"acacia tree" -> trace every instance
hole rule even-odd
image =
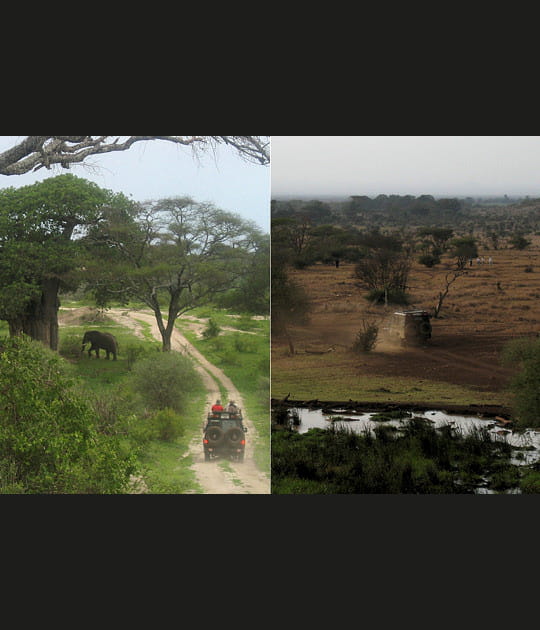
[[[220,144],[233,148],[239,155],[247,160],[265,165],[270,162],[270,142],[268,136],[47,136],[28,136],[0,155],[0,175],[17,175],[44,168],[49,169],[56,165],[69,170],[70,165],[84,162],[89,156],[127,150],[137,142],[161,140],[188,147],[196,151],[212,150]]]
[[[8,321],[11,335],[25,333],[56,351],[58,344],[58,326],[59,290],[74,280],[70,275],[77,267],[82,265],[80,242],[74,239],[86,226],[98,224],[109,208],[117,203],[129,203],[125,197],[100,188],[96,184],[69,174],[65,174],[28,186],[0,190],[0,318]]]
[[[412,262],[410,252],[404,248],[402,242],[393,236],[386,236],[376,232],[363,236],[363,248],[360,254],[360,258],[355,267],[355,275],[368,286],[371,292],[371,296],[378,301],[395,301],[399,302],[404,300],[407,287],[408,278]]]
[[[467,274],[467,262],[478,255],[476,240],[472,237],[460,237],[452,240],[450,244],[452,249],[450,253],[455,259],[455,268],[451,269],[445,274],[444,285],[443,289],[439,292],[433,315],[434,318],[438,318],[444,301],[448,294],[453,283],[460,277]]]
[[[89,275],[89,288],[100,293],[103,300],[136,298],[147,305],[154,313],[162,338],[164,352],[171,350],[171,337],[176,319],[182,314],[194,308],[211,302],[213,297],[238,286],[242,278],[250,273],[250,264],[262,235],[252,222],[244,220],[236,214],[225,212],[207,203],[198,203],[188,197],[175,197],[140,204],[132,213],[110,215],[108,220],[90,231],[85,241],[89,251],[93,252],[97,262]]]

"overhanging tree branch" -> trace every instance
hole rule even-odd
[[[71,164],[82,163],[90,156],[117,151],[125,151],[138,142],[160,140],[192,148],[196,151],[204,151],[222,145],[232,147],[240,156],[248,161],[266,165],[270,163],[270,141],[268,136],[28,136],[13,147],[0,154],[0,175],[16,175],[38,170],[44,167],[50,169],[54,164],[68,170]]]

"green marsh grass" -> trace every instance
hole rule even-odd
[[[534,477],[527,468],[521,469],[510,462],[513,447],[506,442],[494,441],[486,429],[478,429],[466,434],[449,426],[437,429],[421,418],[406,420],[398,431],[385,425],[379,425],[373,432],[353,433],[350,429],[331,426],[326,429],[311,429],[302,434],[282,426],[272,431],[272,494],[473,494],[477,488],[486,484],[493,492],[504,492],[519,486],[523,477],[524,491],[533,492],[535,487]]]

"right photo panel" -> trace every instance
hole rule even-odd
[[[540,494],[540,136],[271,136],[271,494]]]

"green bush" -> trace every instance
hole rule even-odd
[[[235,351],[241,353],[249,353],[256,352],[257,348],[256,341],[248,335],[240,333],[235,333],[232,337]]]
[[[71,333],[63,337],[60,342],[59,347],[59,353],[64,357],[68,359],[77,359],[81,357],[82,351],[82,335]],[[88,346],[85,348],[88,349]]]
[[[511,378],[510,387],[513,394],[513,409],[515,416],[516,425],[522,427],[540,427],[540,339],[525,337],[523,338],[516,338],[507,343],[503,348],[501,356],[503,365],[516,367],[520,370]]]
[[[159,350],[156,346],[149,347],[148,344],[144,344],[140,343],[136,344],[135,343],[131,343],[124,346],[124,355],[127,362],[128,370],[131,370],[136,362],[151,355],[156,353],[156,348]]]
[[[368,352],[372,350],[377,340],[378,334],[378,328],[375,324],[362,321],[363,329],[356,334],[356,337],[352,347],[353,352]]]
[[[424,254],[418,258],[418,262],[423,265],[429,268],[433,267],[435,265],[439,264],[441,261],[440,257],[436,255],[432,254]]]
[[[152,410],[159,410],[170,408],[178,412],[183,411],[191,393],[197,384],[199,377],[190,358],[177,352],[171,351],[149,356],[133,365],[131,375],[131,383],[133,388],[141,397],[145,405]]]
[[[208,322],[206,327],[202,333],[203,339],[210,339],[218,336],[221,331],[221,329],[217,323],[213,318],[209,318]]]
[[[167,442],[173,442],[184,434],[184,429],[182,425],[182,418],[173,408],[165,408],[158,411],[153,415],[151,420],[159,440]]]
[[[0,492],[7,493],[49,494],[54,493],[122,493],[128,488],[130,475],[136,472],[134,454],[125,451],[115,435],[107,435],[99,431],[93,410],[83,397],[75,392],[66,361],[40,343],[25,337],[0,339],[0,461]]]

